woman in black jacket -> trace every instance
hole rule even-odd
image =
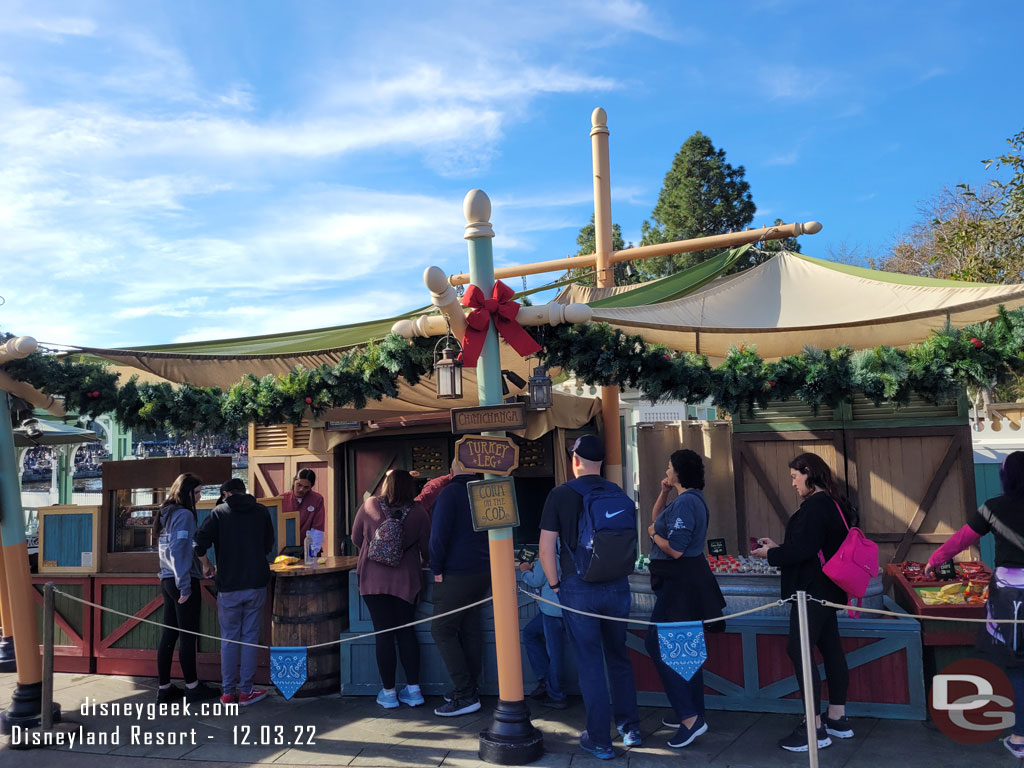
[[[847,529],[843,517],[850,526],[857,525],[856,513],[838,490],[828,466],[817,454],[804,453],[789,463],[792,485],[803,503],[787,522],[783,545],[778,545],[769,538],[759,539],[760,547],[752,551],[751,555],[768,558],[768,563],[781,569],[781,597],[788,598],[801,589],[811,597],[846,604],[846,594],[823,573],[821,565],[834,555],[846,537]],[[826,716],[816,716],[818,748],[831,745],[831,736],[850,739],[854,734],[845,712],[849,673],[840,638],[836,610],[810,601],[807,606],[809,642],[822,653],[829,689],[829,708]],[[802,667],[797,606],[792,604],[787,651],[794,666],[797,679],[803,692]],[[808,747],[806,726],[801,725],[779,742],[779,746],[789,751],[804,752]],[[816,665],[812,664],[812,685],[816,713],[821,711],[821,682]]]

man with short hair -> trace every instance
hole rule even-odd
[[[221,662],[223,686],[221,702],[247,706],[265,698],[268,691],[252,687],[257,664],[256,654],[270,574],[267,556],[275,549],[276,538],[269,510],[245,492],[245,484],[235,477],[221,486],[221,501],[197,530],[195,537],[195,551],[199,555],[205,577],[216,574],[218,617],[222,638],[254,645],[240,645],[235,642],[223,642],[221,649]],[[217,567],[212,566],[206,554],[211,545],[215,548]]]
[[[585,581],[578,572],[576,557],[581,519],[584,513],[584,492],[600,489],[622,490],[600,475],[605,454],[603,443],[596,435],[580,436],[572,447],[572,471],[577,480],[558,486],[549,493],[543,508],[540,529],[540,560],[549,583],[562,605],[565,628],[575,653],[580,687],[587,713],[587,728],[580,736],[580,747],[600,759],[614,758],[608,727],[613,713],[625,746],[638,746],[641,742],[635,683],[626,645],[626,623],[581,615],[572,609],[609,617],[628,618],[632,600],[627,575],[607,581]],[[636,506],[630,501],[634,523]],[[621,554],[636,557],[634,552]],[[562,574],[559,582],[559,559]],[[608,518],[620,513],[609,512]],[[611,707],[608,683],[611,687]]]

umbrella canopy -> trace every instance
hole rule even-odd
[[[28,428],[25,424],[13,430],[15,446],[19,448],[102,442],[95,432],[55,421],[30,419]],[[40,434],[30,437],[30,433],[34,435],[36,431]]]

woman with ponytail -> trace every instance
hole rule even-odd
[[[158,541],[161,587],[164,602],[163,629],[157,655],[159,685],[158,702],[168,702],[184,697],[187,701],[196,702],[220,697],[218,691],[198,681],[196,658],[198,636],[190,633],[199,631],[201,603],[200,582],[202,571],[193,543],[197,525],[196,505],[201,495],[202,480],[190,472],[178,476],[172,485],[156,517],[154,533]],[[171,668],[176,644],[179,649],[179,661],[186,686],[184,691],[171,685]]]

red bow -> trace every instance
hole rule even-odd
[[[467,318],[467,327],[463,343],[463,362],[465,366],[476,367],[492,317],[498,332],[513,349],[523,358],[540,351],[541,347],[518,323],[516,319],[520,304],[511,300],[515,292],[499,280],[495,282],[491,298],[485,298],[483,291],[475,285],[469,285],[462,299],[462,304],[472,309]]]

